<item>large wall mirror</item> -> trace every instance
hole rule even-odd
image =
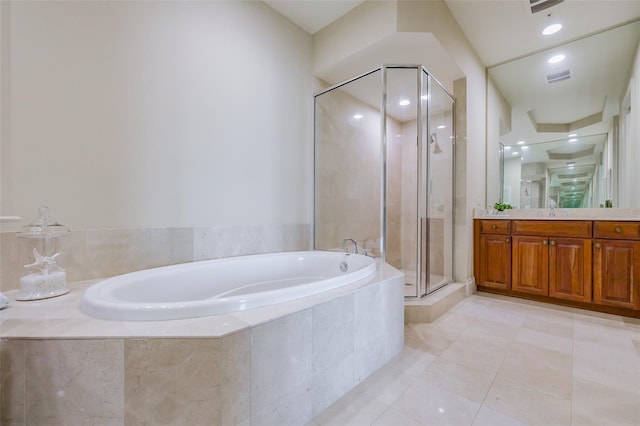
[[[640,166],[640,112],[637,104],[640,99],[640,63],[638,42],[640,38],[640,21],[636,20],[556,47],[488,68],[488,105],[487,203],[489,207],[499,200],[519,208],[545,208],[551,206],[565,208],[598,207],[640,207],[640,187],[634,185],[636,169]],[[549,62],[553,57],[564,59]]]

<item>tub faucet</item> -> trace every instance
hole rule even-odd
[[[357,243],[354,239],[350,238],[346,238],[348,239],[344,239],[342,243],[342,249],[344,249],[345,253],[349,253],[346,243],[350,241],[353,245],[355,254],[358,254],[358,248]]]

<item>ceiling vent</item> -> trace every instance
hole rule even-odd
[[[565,0],[526,0],[528,10],[533,14],[540,12],[554,6],[563,2]]]
[[[570,71],[569,69],[562,71],[556,73],[550,74],[546,76],[548,84],[549,83],[555,83],[561,81],[566,80],[571,78]]]

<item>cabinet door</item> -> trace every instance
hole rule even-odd
[[[480,237],[480,282],[476,285],[502,289],[511,289],[511,249],[510,236],[500,235],[482,234]]]
[[[592,244],[591,239],[567,238],[559,238],[549,237],[549,296],[562,299],[584,302],[591,302],[592,298],[591,272],[592,258]]]
[[[548,250],[548,241],[547,237],[524,236],[512,236],[512,290],[539,295],[548,295],[548,271],[549,267]]]
[[[598,304],[640,310],[640,242],[636,241],[612,240],[599,240],[594,240],[594,250],[593,271],[594,289],[593,300]]]

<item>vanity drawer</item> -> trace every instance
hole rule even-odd
[[[510,234],[510,220],[480,220],[480,232],[484,234],[499,234],[506,235]]]
[[[597,221],[594,224],[594,238],[618,239],[635,240],[640,240],[640,222],[621,222]]]
[[[512,235],[547,236],[562,237],[591,238],[592,234],[592,221],[552,220],[512,220]]]

